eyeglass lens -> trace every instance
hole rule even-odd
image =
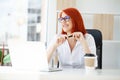
[[[67,16],[63,17],[61,17],[57,20],[60,22],[67,21],[69,21],[70,17],[71,16]]]

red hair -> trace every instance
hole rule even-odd
[[[73,8],[69,8],[62,10],[62,12],[60,13],[60,17],[61,17],[63,12],[69,16],[70,16],[70,17],[72,21],[72,27],[73,25],[72,29],[72,33],[75,32],[82,32],[83,34],[83,36],[86,32],[85,26],[84,25],[82,17],[80,13],[77,9]],[[64,32],[63,28],[61,33],[64,34],[66,34],[66,32]]]

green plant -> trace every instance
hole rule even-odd
[[[0,65],[3,64],[1,63],[6,64],[11,62],[10,57],[10,55],[8,54],[4,56],[3,61],[2,58],[2,51],[0,49]]]
[[[10,54],[8,54],[4,57],[3,62],[3,64],[6,64],[11,62],[10,58]]]
[[[2,59],[2,51],[0,49],[0,63]]]

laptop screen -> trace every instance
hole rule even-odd
[[[44,43],[40,42],[30,42],[17,39],[12,39],[8,41],[8,45],[10,53],[11,60],[12,66],[13,67],[16,69],[32,70],[37,70],[48,69],[48,65],[47,58],[45,51],[46,51],[45,48],[45,47]]]

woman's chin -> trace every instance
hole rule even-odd
[[[68,32],[70,30],[66,29],[62,29],[65,31],[63,32]]]
[[[69,31],[65,30],[63,31],[67,33]]]

